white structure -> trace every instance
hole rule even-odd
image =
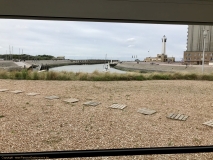
[[[162,39],[162,54],[166,54],[166,41],[167,39],[165,35],[164,35]]]
[[[102,71],[108,72],[110,69],[110,63],[108,62],[109,63],[105,63],[103,66],[104,70]],[[107,57],[107,53],[105,59],[106,62]],[[111,61],[112,63],[112,60]]]

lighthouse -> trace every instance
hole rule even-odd
[[[167,39],[165,35],[164,35],[162,39],[162,54],[166,54],[166,41]]]

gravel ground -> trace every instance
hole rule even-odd
[[[32,152],[60,150],[108,149],[113,148],[150,147],[209,145],[213,145],[213,128],[203,125],[203,123],[212,119],[213,104],[212,93],[213,87],[212,82],[206,81],[151,81],[131,81],[127,82],[123,81],[105,82],[71,81],[36,81],[14,80],[0,80],[0,89],[19,90],[25,91],[19,94],[15,94],[10,92],[0,92],[0,115],[5,116],[0,119],[0,150],[2,153],[9,152]],[[163,159],[213,159],[213,153],[206,154],[164,155],[122,157],[84,158],[89,160],[94,159]],[[176,121],[165,118],[171,112],[178,112],[190,116],[186,121]],[[143,115],[137,112],[138,109],[144,107],[154,109],[157,113],[150,115]],[[83,107],[83,103],[91,99],[101,102],[101,104],[95,107]],[[114,103],[126,104],[128,106],[123,110],[109,109],[109,106]],[[62,100],[70,97],[79,99],[79,102],[72,104],[65,103]],[[60,97],[60,99],[50,100],[43,98],[51,95],[55,95]],[[27,96],[26,93],[37,92],[41,95],[33,96]]]

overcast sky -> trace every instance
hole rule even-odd
[[[19,54],[19,47],[25,54],[36,55],[41,55],[46,54],[56,56],[64,56],[68,59],[84,59],[93,58],[104,59],[106,54],[108,59],[132,60],[132,55],[137,55],[138,59],[142,60],[146,57],[151,56],[153,57],[162,52],[162,42],[161,40],[164,35],[167,37],[166,52],[169,57],[174,56],[178,61],[183,57],[183,53],[186,49],[187,37],[187,25],[169,25],[149,24],[127,23],[117,23],[95,22],[56,21],[26,20],[14,20],[0,19],[0,54],[9,53],[9,45],[13,47],[13,54]]]

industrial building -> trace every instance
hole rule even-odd
[[[205,49],[204,60],[204,64],[208,64],[212,62],[213,60],[213,27],[211,26],[194,25],[190,25],[188,26],[187,45],[187,49],[184,53],[183,57],[184,63],[189,64],[200,65],[202,64],[203,52],[204,41],[203,32],[205,30],[207,30],[207,36],[205,39]]]

